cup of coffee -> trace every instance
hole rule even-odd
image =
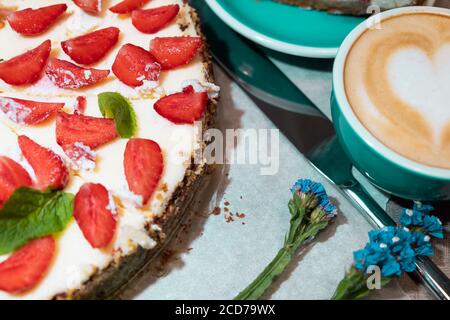
[[[367,177],[373,184],[390,193],[405,198],[415,200],[450,200],[450,10],[432,7],[410,7],[391,10],[371,17],[353,30],[344,41],[335,60],[333,72],[332,115],[338,138],[357,169]]]

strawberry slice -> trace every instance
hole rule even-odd
[[[109,8],[109,10],[115,13],[120,14],[124,14],[132,12],[132,11],[141,7],[150,1],[151,0],[125,0]]]
[[[156,142],[147,139],[133,138],[128,141],[125,151],[124,158],[124,168],[126,177],[130,191],[138,195],[142,196],[143,204],[147,203],[154,192],[161,178],[164,166],[162,151]]]
[[[21,124],[34,125],[39,124],[44,122],[55,115],[60,110],[64,107],[65,103],[53,103],[33,101],[7,97],[0,97],[0,110],[4,112],[8,117],[8,118],[17,123]]]
[[[116,228],[116,221],[114,216],[115,210],[109,199],[110,199],[107,189],[102,184],[86,183],[81,187],[74,200],[74,216],[84,236],[93,248],[103,248],[110,244],[114,236]]]
[[[33,9],[29,8],[19,11],[14,12],[8,15],[7,19],[12,29],[21,34],[26,36],[37,35],[42,33],[49,29],[56,21],[67,9],[67,4],[57,4],[37,9]]]
[[[157,113],[174,123],[179,124],[192,124],[197,120],[201,118],[206,109],[208,98],[207,92],[194,92],[192,86],[188,86],[183,92],[172,94],[162,98],[155,103],[154,108]]]
[[[130,86],[135,87],[142,86],[144,80],[151,81],[158,81],[161,70],[161,66],[157,63],[155,59],[149,52],[142,48],[131,44],[125,44],[119,51],[112,68],[113,73],[124,83]]]
[[[144,10],[134,10],[132,13],[132,24],[140,31],[147,34],[152,34],[157,32],[162,29],[170,23],[178,14],[180,8],[178,4],[173,5],[168,5],[150,9]]]
[[[84,96],[79,96],[76,98],[76,102],[74,108],[74,114],[80,115],[84,114],[87,107],[87,98]]]
[[[202,39],[199,37],[193,37],[184,36],[180,37],[157,37],[150,42],[150,52],[160,64],[163,70],[173,69],[180,66],[188,64],[195,56],[200,48],[202,47],[203,43]]]
[[[14,191],[20,187],[32,185],[32,181],[29,175],[25,169],[19,164],[13,160],[9,158],[4,156],[0,156],[0,209],[4,204],[14,192]]]
[[[50,40],[47,40],[39,46],[25,53],[6,61],[0,63],[0,79],[11,85],[24,85],[33,83],[39,79],[40,75],[46,64],[51,50],[51,44]]]
[[[96,14],[101,12],[102,6],[102,0],[73,0],[74,3],[83,10],[89,13]]]
[[[92,64],[102,59],[118,41],[120,30],[114,27],[110,27],[92,32],[75,38],[64,41],[61,44],[64,51],[72,60],[80,64]]]
[[[62,189],[67,185],[69,178],[69,174],[68,170],[60,156],[48,149],[38,144],[26,136],[23,135],[18,137],[19,146],[25,158],[34,170],[37,180],[35,186],[37,189],[44,190],[48,188],[57,189]]]
[[[57,114],[56,127],[56,133],[57,143],[64,148],[64,146],[80,143],[92,149],[95,149],[113,140],[118,136],[114,120],[105,118],[98,118],[81,115],[73,115],[61,112]]]
[[[75,170],[82,170],[91,171],[95,169],[96,163],[96,157],[97,157],[96,153],[87,146],[86,146],[81,143],[76,143],[74,144],[61,146],[67,156],[71,161],[72,168]]]
[[[55,58],[50,58],[46,68],[45,72],[49,79],[57,86],[64,89],[76,89],[96,84],[108,77],[110,70],[101,70],[90,68],[83,68],[69,62]]]
[[[32,289],[39,283],[46,273],[53,259],[55,251],[55,242],[52,236],[46,236],[32,241],[19,249],[15,252],[6,260],[0,263],[0,290],[15,294],[23,293]]]

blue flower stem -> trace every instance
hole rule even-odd
[[[283,247],[278,253],[272,261],[261,273],[252,283],[234,298],[234,300],[256,300],[260,298],[270,286],[275,279],[281,274],[288,265],[292,258],[292,250]]]
[[[366,297],[370,294],[372,290],[368,288],[367,283],[367,278],[362,270],[357,270],[353,265],[350,270],[346,274],[337,287],[335,292],[331,300],[354,300],[361,299]],[[392,278],[388,277],[381,277],[381,286],[383,286],[390,282]]]
[[[234,298],[236,300],[255,300],[261,298],[275,280],[287,267],[296,253],[298,249],[311,240],[322,230],[327,227],[330,222],[335,215],[335,206],[331,204],[322,185],[306,179],[299,179],[292,189],[292,199],[289,201],[288,206],[291,216],[289,229],[286,235],[283,247],[278,252],[271,262],[259,275],[256,279]]]

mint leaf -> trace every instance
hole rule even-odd
[[[116,126],[117,131],[122,138],[130,138],[134,136],[137,129],[136,115],[134,110],[129,100],[124,97],[119,93],[111,92],[105,92],[98,95],[98,102],[100,110],[103,116],[108,118],[112,118],[115,120]]]
[[[72,217],[73,213],[73,195],[60,191],[47,191],[43,192],[26,187],[22,187],[15,191],[15,192],[0,210],[0,255],[7,254],[24,245],[33,239],[59,232],[65,229]]]

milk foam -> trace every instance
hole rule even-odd
[[[425,117],[432,126],[434,143],[439,145],[441,133],[450,120],[450,44],[441,47],[435,55],[431,58],[423,51],[417,48],[404,48],[392,55],[387,68],[388,72],[388,81],[398,96]]]
[[[393,150],[413,160],[435,167],[450,168],[450,15],[426,13],[413,13],[395,17],[382,21],[382,30],[367,30],[356,42],[347,57],[344,79],[347,97],[355,113],[364,126],[379,140]]]

